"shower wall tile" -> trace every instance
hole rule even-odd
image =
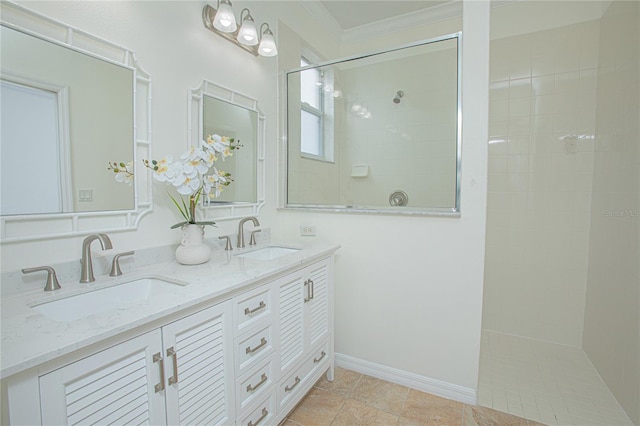
[[[597,94],[595,114],[595,144],[593,167],[593,191],[591,199],[590,245],[583,347],[604,380],[634,423],[640,425],[640,267],[638,261],[640,257],[640,139],[638,122],[640,103],[639,34],[640,5],[636,2],[613,1],[601,19],[599,69],[597,75]]]
[[[594,156],[595,102],[597,91],[598,22],[589,22],[492,41],[491,50],[489,180],[487,231],[487,252],[483,327],[487,329],[574,346],[580,346],[583,326],[590,216],[590,197]]]

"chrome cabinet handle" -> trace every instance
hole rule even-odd
[[[162,357],[160,352],[157,353],[152,356],[152,359],[154,363],[159,362],[160,378],[160,383],[155,385],[154,389],[156,393],[160,392],[160,391],[164,390],[164,382],[165,378],[164,373],[164,361]]]
[[[309,302],[312,298],[311,297],[311,293],[310,286],[311,280],[305,280],[304,285],[306,288],[307,286],[307,295],[304,299],[304,303],[305,303]]]
[[[261,379],[257,384],[253,385],[249,384],[246,389],[247,389],[247,392],[252,392],[259,388],[259,387],[265,383],[268,379],[267,375],[264,372],[261,377]]]
[[[260,344],[254,348],[251,348],[249,345],[246,349],[246,354],[250,354],[255,352],[266,345],[267,343],[267,342],[266,338],[262,337],[261,340]]]
[[[310,299],[313,300],[315,296],[314,291],[315,290],[314,287],[315,284],[313,280],[309,279],[310,289]]]
[[[320,357],[316,359],[317,358],[314,358],[313,362],[317,364],[318,363],[326,356],[326,352],[324,351],[322,351]]]
[[[253,309],[245,308],[244,310],[244,314],[247,315],[251,315],[260,310],[266,308],[266,305],[264,301],[260,301],[259,306]]]
[[[175,347],[170,347],[166,352],[167,357],[172,357],[173,359],[173,376],[169,378],[168,383],[170,385],[174,384],[178,382],[178,369],[177,354],[174,348]]]
[[[292,386],[286,386],[285,388],[285,392],[289,392],[295,388],[300,382],[301,380],[298,375],[297,377],[296,375],[294,383]]]
[[[257,419],[255,423],[252,421],[251,421],[246,425],[249,426],[256,426],[263,420],[267,417],[269,413],[267,409],[263,407],[261,416]]]
[[[304,300],[305,303],[308,302],[314,298],[314,284],[313,280],[309,279],[304,282],[305,287],[306,285],[307,287],[307,293],[308,295]]]

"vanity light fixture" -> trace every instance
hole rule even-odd
[[[255,25],[254,20],[250,13],[249,9],[244,8],[241,12],[241,26],[236,38],[239,43],[250,46],[258,45],[259,39],[258,34]],[[246,16],[242,17],[246,10]]]
[[[277,55],[277,49],[273,35],[267,23],[263,23],[260,28],[262,35],[259,47],[257,52],[262,56],[266,56],[268,57]],[[263,30],[262,29],[265,25],[267,27]]]
[[[216,29],[225,33],[232,33],[236,31],[237,27],[235,16],[233,12],[232,6],[229,0],[218,0],[218,7],[217,12],[213,21],[213,25]]]
[[[268,24],[266,23],[261,24],[259,33],[256,29],[256,25],[250,11],[246,8],[242,9],[240,16],[240,25],[239,29],[235,18],[230,0],[218,0],[217,10],[209,5],[205,5],[202,13],[204,26],[208,29],[256,56],[263,56],[268,57],[277,55],[277,49],[273,34]]]

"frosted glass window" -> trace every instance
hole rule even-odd
[[[322,156],[321,129],[321,118],[318,116],[302,109],[301,114],[301,151],[304,153],[318,156]]]
[[[301,101],[308,104],[308,105],[317,109],[321,109],[320,75],[317,69],[309,69],[301,72]]]

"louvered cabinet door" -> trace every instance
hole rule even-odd
[[[288,275],[276,281],[275,286],[278,299],[278,325],[279,345],[276,349],[279,354],[280,371],[282,372],[295,365],[304,355],[305,348],[304,345],[304,300],[306,288],[303,270],[295,273]]]
[[[165,361],[167,420],[170,425],[212,425],[233,423],[235,406],[233,391],[234,376],[233,371],[233,339],[231,302],[226,302],[204,310],[163,327],[162,333]]]
[[[329,334],[329,290],[329,261],[323,261],[313,266],[308,270],[308,278],[310,282],[307,286],[308,295],[304,300],[308,300],[306,308],[306,326],[308,339],[308,344],[307,349],[313,347]]]
[[[43,425],[138,425],[142,424],[155,425],[165,424],[165,414],[164,393],[155,391],[156,385],[160,383],[160,363],[154,361],[154,354],[161,352],[161,334],[158,329],[73,363],[40,377],[40,394]]]

